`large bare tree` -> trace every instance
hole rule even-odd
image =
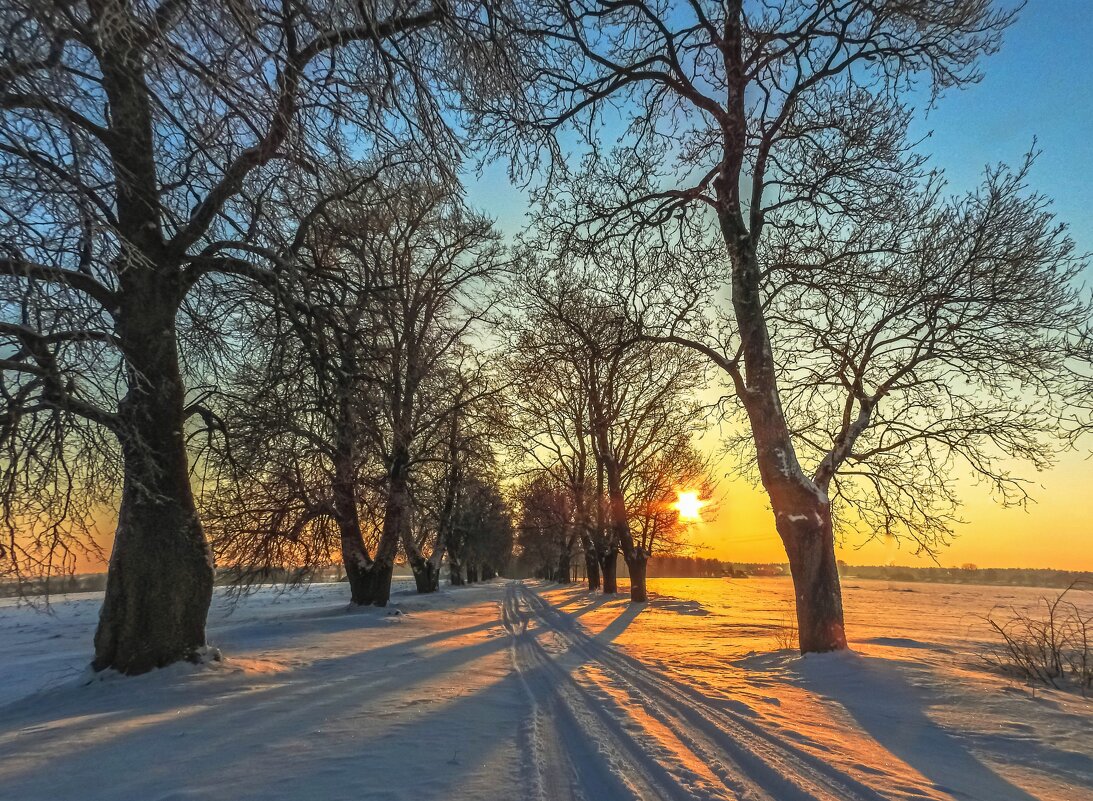
[[[408,0],[376,5],[335,0],[229,3],[206,0],[13,0],[0,10],[0,267],[5,506],[10,529],[48,517],[52,524],[87,507],[72,498],[104,476],[86,457],[113,458],[112,474],[122,474],[121,502],[104,604],[95,641],[94,667],[137,673],[192,655],[205,644],[205,618],[212,591],[212,558],[192,497],[185,436],[188,405],[179,342],[216,332],[215,321],[191,319],[196,293],[231,274],[273,286],[280,266],[262,249],[261,222],[310,185],[316,167],[352,147],[357,151],[414,139],[437,180],[450,179],[457,153],[440,101],[481,83],[493,92],[495,20],[479,5]],[[26,568],[47,565],[56,537],[31,534],[34,551],[10,549]],[[58,475],[60,493],[35,494]]]
[[[1033,399],[1057,367],[1060,331],[1070,323],[1071,245],[1038,196],[1024,190],[1024,169],[992,171],[981,190],[950,201],[941,198],[922,151],[905,137],[912,111],[900,101],[916,88],[926,100],[979,79],[979,59],[997,49],[1015,10],[989,0],[837,0],[750,2],[578,0],[535,4],[528,38],[552,40],[556,61],[538,72],[533,116],[500,104],[494,111],[496,141],[520,154],[541,153],[527,139],[552,147],[554,172],[545,193],[549,206],[541,221],[556,246],[587,253],[644,239],[653,249],[690,251],[673,283],[663,274],[651,286],[698,284],[718,262],[728,298],[710,318],[697,312],[694,293],[672,292],[677,314],[642,314],[648,334],[691,346],[707,355],[727,376],[746,419],[751,464],[767,492],[793,572],[802,651],[842,649],[846,642],[834,550],[833,505],[843,502],[861,528],[907,532],[929,543],[944,524],[949,467],[959,458],[1010,498],[1018,486],[990,452],[1044,459],[1042,435],[1050,415]],[[555,133],[572,125],[591,145],[580,168],[567,173]]]

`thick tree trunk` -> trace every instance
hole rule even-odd
[[[158,277],[148,274],[140,284],[133,281],[127,302],[119,312],[117,332],[127,358],[129,390],[119,407],[124,478],[118,525],[109,566],[106,591],[95,639],[94,669],[112,668],[127,674],[137,674],[183,659],[193,659],[205,645],[205,624],[213,588],[213,559],[192,497],[184,435],[184,389],[178,363],[175,327],[176,302],[169,289],[157,285]]]
[[[375,563],[368,557],[358,522],[338,519],[341,537],[341,554],[351,594],[350,602],[354,605],[363,606],[372,604],[375,596]]]
[[[625,558],[630,578],[630,594],[632,602],[644,602],[648,600],[647,591],[647,574],[648,558],[646,554],[639,549]]]
[[[811,510],[805,511],[798,505],[791,511],[775,509],[778,530],[786,546],[794,585],[800,649],[803,653],[832,651],[847,648],[840,586],[829,505],[817,501]]]
[[[409,503],[408,486],[409,454],[404,449],[396,448],[388,474],[387,496],[385,502],[383,524],[373,569],[374,573],[374,593],[372,604],[383,607],[389,602],[394,563],[400,538],[409,524]]]
[[[351,604],[360,606],[369,605],[374,601],[376,576],[375,564],[368,554],[361,527],[356,494],[355,444],[353,433],[352,400],[346,387],[338,399],[340,405],[334,462],[334,475],[332,491],[334,516],[339,528],[342,560],[350,588]]]
[[[415,579],[416,588],[418,593],[429,593],[439,591],[439,575],[431,561],[424,558],[419,554],[415,553],[407,558]]]

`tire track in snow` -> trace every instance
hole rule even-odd
[[[535,795],[542,801],[613,801],[617,799],[693,801],[695,793],[657,760],[649,758],[650,745],[604,708],[601,699],[595,697],[558,663],[540,641],[540,634],[547,632],[541,617],[536,617],[537,626],[533,626],[518,584],[507,585],[501,611],[503,625],[512,637],[512,655],[515,668],[529,696],[532,710],[528,730],[529,772]]]
[[[759,801],[883,801],[887,797],[742,715],[714,707],[695,689],[681,685],[590,636],[580,625],[519,583],[507,588],[505,603],[521,614],[519,600],[524,600],[542,629],[566,643],[567,652],[579,656],[581,663],[595,666],[603,675],[609,691],[589,699],[598,711],[616,722],[628,714],[629,703],[618,701],[618,691],[623,691],[634,705],[640,706],[649,717],[665,727],[690,753],[677,755],[677,761],[697,761],[707,766],[723,785],[715,791],[685,781],[672,783],[673,795],[639,794],[641,798],[672,797],[682,791],[687,798],[735,798]],[[649,767],[661,764],[655,749],[633,755]],[[588,695],[588,691],[571,673],[559,668],[565,680]],[[606,712],[604,704],[614,705],[617,716]],[[539,643],[539,650],[553,663],[550,654]],[[630,736],[631,747],[643,745]],[[538,638],[525,635],[525,639],[538,644]],[[627,726],[615,726],[629,736]]]

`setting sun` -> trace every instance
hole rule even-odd
[[[700,508],[706,504],[698,496],[698,492],[679,492],[677,502],[673,505],[678,511],[680,518],[684,520],[700,520]]]

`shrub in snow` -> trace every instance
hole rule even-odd
[[[1072,685],[1087,693],[1093,685],[1093,613],[1075,603],[1072,592],[1078,588],[1073,584],[1054,598],[1041,598],[1037,606],[1030,611],[1011,607],[995,607],[986,617],[986,621],[1002,640],[984,657],[991,666],[1011,675],[1016,675],[1028,682],[1040,683],[1057,688]]]

